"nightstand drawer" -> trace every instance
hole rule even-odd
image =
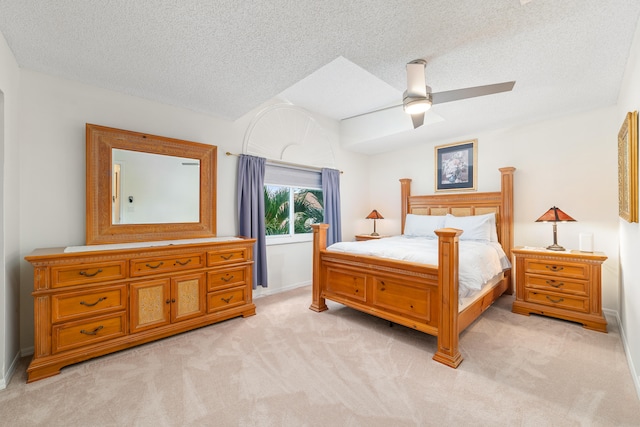
[[[569,296],[565,294],[554,294],[543,292],[534,291],[528,289],[525,293],[525,301],[544,305],[554,307],[568,309],[573,311],[588,312],[588,299],[584,298]]]
[[[526,274],[525,279],[525,287],[534,289],[545,290],[555,292],[573,294],[577,295],[588,296],[588,291],[589,287],[587,281],[582,281],[564,278],[557,276],[539,276]]]
[[[553,274],[558,276],[585,279],[589,279],[589,268],[587,264],[581,263],[576,263],[552,261],[547,261],[543,259],[525,259],[525,271],[528,273],[549,274]]]

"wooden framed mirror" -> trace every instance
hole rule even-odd
[[[86,245],[162,240],[201,238],[216,236],[216,202],[217,146],[88,124],[86,128]]]

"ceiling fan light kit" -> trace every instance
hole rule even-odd
[[[430,92],[430,88],[426,87],[427,88],[427,92],[426,96],[409,96],[405,90],[403,101],[403,108],[406,113],[411,115],[423,113],[429,110],[432,105],[432,101]]]

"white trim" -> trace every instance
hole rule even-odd
[[[270,288],[259,288],[253,291],[253,298],[256,299],[264,297],[281,293],[287,291],[302,287],[311,285],[313,283],[310,281],[306,281],[302,282],[295,283],[281,288],[274,289]]]
[[[21,353],[17,353],[14,358],[9,367],[5,376],[1,379],[0,380],[0,390],[6,389],[7,386],[15,372],[16,369],[19,363],[21,357]]]
[[[266,246],[299,243],[312,242],[313,238],[313,233],[302,233],[291,235],[292,234],[282,235],[270,235],[266,236]]]
[[[619,312],[615,310],[607,309],[603,309],[603,313],[610,316],[615,318],[616,321],[619,328],[623,346],[628,364],[633,382],[634,383],[639,400],[640,400],[640,376],[634,365],[634,362],[632,358],[623,325],[619,316]]]

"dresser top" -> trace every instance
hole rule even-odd
[[[602,252],[584,252],[576,250],[555,251],[540,247],[519,246],[512,249],[512,253],[516,255],[516,256],[521,255],[547,257],[570,258],[576,258],[600,261],[605,261],[608,257]]]

